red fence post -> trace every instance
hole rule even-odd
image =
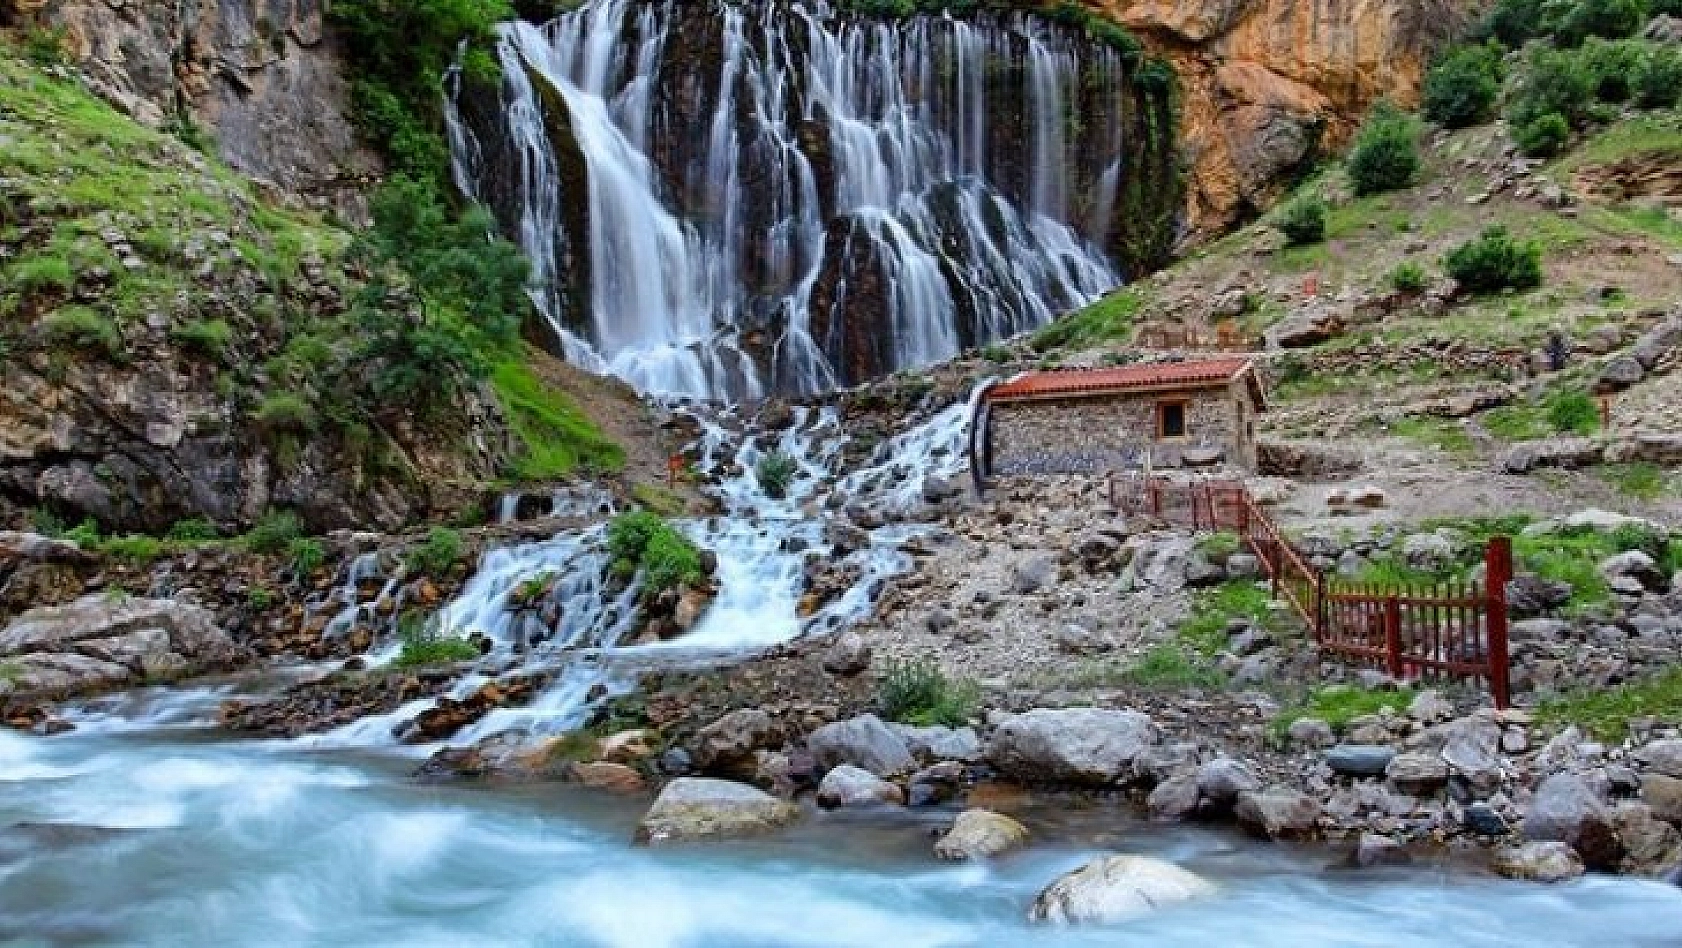
[[[1510,700],[1507,586],[1513,576],[1512,542],[1510,537],[1496,536],[1491,539],[1486,548],[1486,659],[1488,663],[1490,685],[1495,705],[1499,709],[1507,709]]]
[[[1400,606],[1399,597],[1393,594],[1386,597],[1384,601],[1385,612],[1384,617],[1385,646],[1388,672],[1392,678],[1400,679],[1403,674],[1401,647]]]

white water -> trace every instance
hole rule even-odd
[[[970,23],[928,16],[892,23],[835,16],[820,0],[741,5],[721,3],[710,13],[721,21],[716,75],[706,63],[667,63],[679,8],[673,1],[595,0],[541,28],[522,23],[505,27],[500,52],[505,82],[500,129],[475,131],[450,114],[457,180],[470,195],[512,194],[516,237],[534,264],[535,299],[574,362],[619,375],[651,393],[755,398],[768,389],[813,393],[856,378],[838,362],[854,351],[847,324],[868,318],[880,372],[947,359],[960,349],[960,308],[966,308],[976,343],[1032,328],[1114,286],[1120,279],[1101,252],[1115,200],[1113,181],[1088,203],[1087,220],[1070,220],[1065,174],[1075,159],[1065,131],[1075,83],[1084,76],[1123,89],[1118,56],[1097,43],[1078,56],[1065,35],[1030,17]],[[1014,204],[989,179],[987,135],[993,109],[986,78],[992,64],[1026,60],[1028,192]],[[679,89],[655,87],[675,70],[681,83],[705,83],[717,101],[704,136],[660,142],[674,153],[657,160],[654,142]],[[568,192],[528,67],[558,91],[588,170],[587,194]],[[562,256],[567,203],[588,204],[587,248],[590,280],[589,312],[570,312],[566,284],[579,277]],[[838,264],[836,237],[873,262],[884,289],[880,304],[858,285],[865,274],[844,265],[824,302],[812,296],[824,267]],[[745,328],[765,324],[776,333],[773,357],[755,362],[742,338]],[[478,135],[498,135],[513,164],[487,167]],[[820,126],[832,195],[803,130]],[[659,161],[677,174],[688,198],[674,196]]]
[[[496,791],[415,786],[380,758],[300,753],[256,743],[208,743],[167,731],[140,738],[78,733],[44,740],[0,731],[0,944],[19,946],[103,945],[226,948],[290,946],[561,946],[571,948],[964,948],[968,946],[1198,948],[1219,944],[1247,948],[1666,948],[1682,929],[1682,891],[1658,884],[1593,878],[1557,887],[1527,886],[1436,868],[1359,873],[1325,870],[1330,853],[1244,843],[1228,835],[1150,826],[1103,808],[1080,814],[1038,811],[1023,815],[1041,840],[1058,840],[988,866],[952,866],[932,859],[927,832],[952,816],[927,810],[862,816],[813,813],[772,840],[657,850],[629,846],[632,824],[647,801],[604,797],[553,785]],[[1034,893],[1050,879],[1111,846],[1173,860],[1216,881],[1220,891],[1210,899],[1108,929],[1032,928],[1023,920]]]

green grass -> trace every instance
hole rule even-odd
[[[1576,724],[1597,738],[1608,741],[1621,741],[1628,733],[1628,723],[1632,718],[1649,717],[1671,725],[1682,723],[1682,666],[1673,668],[1609,689],[1586,688],[1573,690],[1544,700],[1537,709],[1537,721],[1542,724],[1557,727]]]
[[[290,511],[273,511],[263,516],[254,527],[239,540],[239,545],[249,552],[268,555],[278,554],[288,549],[291,543],[303,534],[303,525],[297,514]]]
[[[120,330],[108,317],[89,307],[74,305],[55,310],[46,318],[45,325],[49,338],[63,345],[101,353],[107,357],[115,358],[123,354],[123,340]]]
[[[435,618],[428,620],[413,612],[406,614],[399,619],[400,652],[393,662],[395,668],[415,668],[458,663],[477,659],[480,655],[479,649],[468,639],[443,629]]]
[[[65,257],[54,253],[37,253],[22,258],[9,269],[9,278],[20,288],[26,291],[39,291],[45,289],[69,290],[74,286],[75,278],[71,261]]]
[[[973,680],[948,678],[934,662],[925,661],[889,662],[877,686],[877,701],[886,719],[916,726],[936,726],[960,727],[967,724],[976,711],[980,693],[979,687]]]
[[[1682,113],[1652,113],[1610,125],[1602,132],[1590,138],[1554,166],[1555,174],[1572,172],[1586,165],[1602,164],[1649,153],[1673,153],[1682,161]]]
[[[1201,657],[1213,656],[1227,645],[1227,627],[1234,619],[1245,619],[1262,628],[1277,629],[1281,615],[1271,608],[1271,599],[1268,591],[1251,580],[1232,580],[1199,593],[1193,607],[1191,617],[1184,621],[1177,631],[1177,642]]]
[[[1314,690],[1305,699],[1280,711],[1274,720],[1271,729],[1276,736],[1282,736],[1295,721],[1307,718],[1323,720],[1341,735],[1355,718],[1378,713],[1386,707],[1397,713],[1404,712],[1416,696],[1416,692],[1408,687],[1392,691],[1369,691],[1346,685],[1333,685]]]
[[[220,318],[211,320],[194,320],[171,330],[171,338],[186,347],[195,350],[208,357],[219,359],[225,355],[233,339],[234,331],[230,324]]]
[[[1592,397],[1582,389],[1566,388],[1550,392],[1539,401],[1518,402],[1493,409],[1483,414],[1479,420],[1483,427],[1497,438],[1510,442],[1544,439],[1556,434],[1591,435],[1599,429],[1599,411]]]
[[[1389,427],[1390,433],[1410,441],[1434,447],[1454,458],[1467,458],[1477,454],[1475,444],[1462,425],[1452,421],[1433,418],[1406,417],[1392,422]]]
[[[615,573],[627,579],[641,573],[648,590],[657,592],[700,581],[703,577],[701,552],[687,537],[652,511],[638,510],[617,515],[608,525],[608,543]]]
[[[510,423],[523,448],[510,473],[518,480],[544,480],[557,478],[581,469],[596,472],[618,471],[624,466],[624,450],[609,439],[576,406],[566,394],[545,386],[519,356],[503,359],[492,370],[491,381]]]
[[[1217,690],[1226,686],[1226,677],[1210,665],[1208,657],[1177,643],[1160,643],[1149,650],[1138,660],[1125,668],[1119,677],[1120,683],[1140,690],[1167,692],[1191,690]]]
[[[428,533],[424,541],[409,550],[403,559],[408,572],[429,575],[442,575],[448,573],[462,558],[464,545],[463,538],[459,531],[445,527],[433,527]]]
[[[1647,462],[1603,465],[1596,470],[1599,476],[1613,487],[1620,495],[1642,501],[1652,501],[1678,492],[1679,485],[1677,476],[1657,465]]]
[[[679,494],[660,485],[646,482],[638,482],[631,487],[631,497],[637,504],[662,517],[676,517],[682,515],[688,507],[685,499]]]
[[[1124,342],[1131,338],[1135,319],[1147,301],[1145,289],[1129,287],[1113,293],[1074,313],[1061,317],[1034,334],[1030,341],[1031,348],[1039,352],[1065,348],[1080,349],[1108,343]]]

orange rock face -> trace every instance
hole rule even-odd
[[[1174,62],[1182,87],[1182,137],[1190,162],[1187,196],[1191,240],[1204,239],[1250,217],[1273,202],[1296,169],[1322,149],[1342,148],[1372,103],[1383,97],[1408,107],[1417,103],[1420,80],[1433,52],[1464,25],[1478,4],[1471,0],[1085,0],[1092,9],[1130,28],[1154,51]]]

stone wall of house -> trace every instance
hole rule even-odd
[[[1241,381],[1233,387],[1178,393],[1147,393],[993,403],[988,434],[993,474],[1080,473],[1142,467],[1148,448],[1153,468],[1179,467],[1188,449],[1220,449],[1228,462],[1248,467],[1254,465],[1254,445],[1245,428],[1252,410]],[[1167,441],[1157,441],[1157,403],[1178,400],[1186,403],[1186,438]]]

